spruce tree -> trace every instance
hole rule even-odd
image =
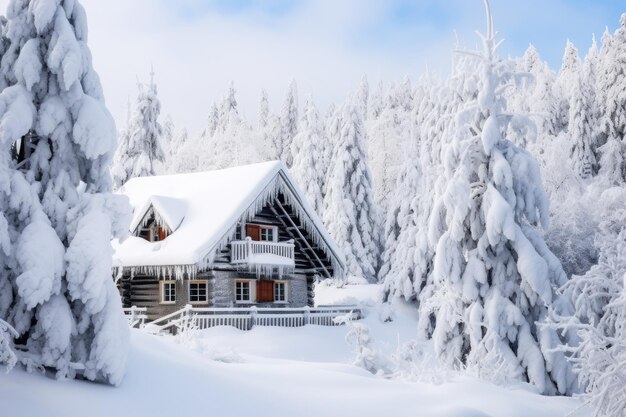
[[[128,129],[128,138],[119,144],[112,171],[115,188],[119,188],[131,178],[156,175],[157,163],[163,163],[165,159],[165,154],[161,145],[163,129],[159,121],[161,106],[157,93],[157,89],[154,79],[154,72],[151,72],[150,84],[138,84],[139,91],[135,110]]]
[[[373,199],[371,175],[367,162],[365,131],[359,107],[352,103],[347,103],[342,110],[340,135],[334,147],[326,188],[325,206],[323,218],[329,232],[343,251],[346,258],[348,275],[359,278],[364,278],[371,282],[375,282],[380,253],[379,213]]]
[[[368,80],[366,75],[363,75],[357,92],[357,102],[361,110],[363,119],[365,122],[368,118],[368,113],[369,91],[369,85]]]
[[[514,80],[507,63],[497,59],[492,18],[489,12],[487,34],[482,36],[483,50],[478,58],[478,96],[459,113],[443,154],[446,184],[431,213],[430,239],[435,242],[433,279],[436,289],[429,302],[420,306],[421,314],[435,321],[432,336],[438,358],[451,367],[466,363],[486,370],[497,366],[512,379],[528,381],[544,393],[570,393],[575,387],[575,380],[564,354],[555,349],[567,342],[569,336],[539,326],[551,307],[563,314],[571,313],[569,303],[556,292],[567,280],[559,262],[547,247],[536,227],[547,226],[548,202],[542,187],[538,166],[532,156],[521,147],[514,144],[503,135],[510,129],[522,138],[524,132],[533,132],[531,122],[518,114],[514,116],[505,114],[506,104],[501,92]]]
[[[573,77],[571,81],[569,110],[568,133],[572,141],[571,159],[575,172],[583,179],[588,179],[597,173],[598,166],[596,158],[598,125],[595,91],[595,80],[592,65],[594,50],[593,46],[586,59],[583,67]]]
[[[326,173],[326,168],[322,163],[322,149],[323,133],[320,122],[318,113],[311,96],[306,101],[304,107],[304,112],[301,118],[299,126],[299,133],[295,136],[291,145],[291,150],[293,157],[293,165],[290,171],[298,184],[304,192],[307,197],[309,202],[314,210],[321,215],[323,210],[323,192],[322,194],[323,179]]]
[[[601,122],[601,131],[606,143],[599,149],[601,156],[600,169],[605,179],[614,184],[622,184],[626,179],[626,147],[624,140],[626,133],[626,74],[624,70],[626,63],[626,13],[621,16],[621,25],[612,36],[610,35],[604,37],[602,50],[601,69],[598,75],[598,88],[604,104],[604,110]]]
[[[384,92],[383,83],[381,79],[376,88],[372,94],[370,94],[368,102],[368,115],[367,119],[369,120],[378,118],[382,110],[383,104],[383,96]]]
[[[258,120],[258,130],[262,131],[267,128],[269,117],[269,105],[267,92],[263,89],[261,92],[259,105]]]
[[[275,138],[274,148],[276,157],[285,163],[288,167],[292,167],[293,156],[291,153],[291,144],[298,130],[298,99],[296,81],[292,80],[289,85],[286,97],[284,101],[280,118],[281,128],[281,134]]]
[[[120,296],[111,277],[112,256],[111,237],[123,235],[129,220],[129,209],[122,199],[110,194],[111,184],[109,168],[115,147],[115,124],[105,105],[98,77],[93,68],[87,42],[86,12],[77,1],[62,0],[47,2],[12,0],[8,8],[8,48],[1,61],[1,72],[6,78],[6,86],[0,94],[0,261],[3,267],[0,276],[0,318],[14,327],[19,334],[19,360],[30,369],[45,367],[55,370],[58,378],[72,377],[79,373],[87,379],[119,384],[124,374],[129,338],[128,326],[122,312]]]

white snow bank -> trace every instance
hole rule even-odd
[[[523,389],[508,390],[475,380],[465,378],[441,385],[402,382],[378,378],[359,368],[339,363],[315,363],[284,359],[248,361],[229,363],[215,361],[174,343],[172,339],[145,334],[135,330],[132,335],[128,372],[125,380],[119,388],[79,381],[58,382],[37,374],[29,374],[17,369],[0,379],[0,400],[4,415],[32,417],[38,416],[57,417],[108,417],[112,415],[146,417],[173,415],[197,415],[209,412],[213,415],[274,417],[278,415],[303,416],[378,416],[382,413],[395,416],[488,417],[562,417],[579,405],[578,401],[567,398],[543,397]],[[324,345],[324,339],[311,339],[311,344]],[[337,333],[337,328],[330,328],[332,333]]]
[[[200,332],[183,344],[177,344],[175,338],[149,335],[137,330],[132,331],[130,355],[126,379],[119,388],[73,380],[61,382],[17,369],[0,378],[0,402],[3,416],[90,417],[129,416],[138,417],[203,415],[207,413],[218,416],[326,416],[365,417],[382,415],[424,417],[563,417],[581,405],[578,400],[560,397],[545,397],[534,393],[527,383],[510,390],[464,376],[438,385],[377,377],[362,369],[351,365],[355,355],[345,340],[347,327],[306,326],[299,328],[259,327],[247,332],[228,327],[217,327]],[[385,324],[379,318],[380,307],[374,304],[380,293],[381,285],[335,287],[321,284],[318,290],[318,304],[342,303],[349,299],[365,307],[367,315],[362,322],[369,327],[376,349],[387,355],[415,335],[417,319],[415,309],[403,303],[395,305],[391,314],[393,321]],[[590,412],[580,412],[576,417],[590,417]]]

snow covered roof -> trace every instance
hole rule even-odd
[[[152,195],[145,203],[143,208],[134,211],[133,215],[133,219],[130,226],[130,231],[134,232],[146,215],[150,207],[155,208],[155,215],[160,216],[162,219],[172,232],[176,230],[184,218],[186,210],[186,201],[181,199],[156,195]]]
[[[173,269],[182,265],[189,267],[185,272],[194,273],[197,269],[210,265],[216,252],[234,237],[235,228],[239,220],[248,221],[279,193],[283,193],[317,245],[323,249],[336,267],[344,269],[343,255],[325,229],[320,219],[290,176],[285,166],[279,160],[219,170],[195,173],[133,178],[118,191],[127,196],[134,211],[133,219],[130,230],[134,232],[150,207],[154,207],[157,216],[161,216],[173,233],[160,242],[149,242],[133,235],[123,241],[113,240],[115,267],[136,267],[155,268],[172,266],[169,275],[180,274]]]

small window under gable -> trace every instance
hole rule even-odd
[[[144,218],[138,226],[136,232],[136,236],[140,237],[150,242],[156,242],[164,240],[170,234],[169,229],[166,224],[159,224],[156,217],[153,206],[146,213]]]
[[[153,195],[147,200],[142,208],[136,212],[130,228],[131,232],[136,236],[151,242],[158,242],[163,240],[176,231],[183,221],[186,213],[186,205],[185,201],[180,199],[169,197]]]

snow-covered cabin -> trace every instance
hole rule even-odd
[[[231,307],[256,305],[266,307],[301,307],[313,304],[313,284],[318,279],[341,277],[345,268],[343,256],[308,203],[281,162],[266,162],[257,164],[207,172],[136,178],[127,182],[119,191],[129,198],[134,213],[130,228],[131,236],[122,241],[114,241],[114,272],[125,307],[146,307],[149,318],[156,318],[177,310],[188,304],[200,307]]]

